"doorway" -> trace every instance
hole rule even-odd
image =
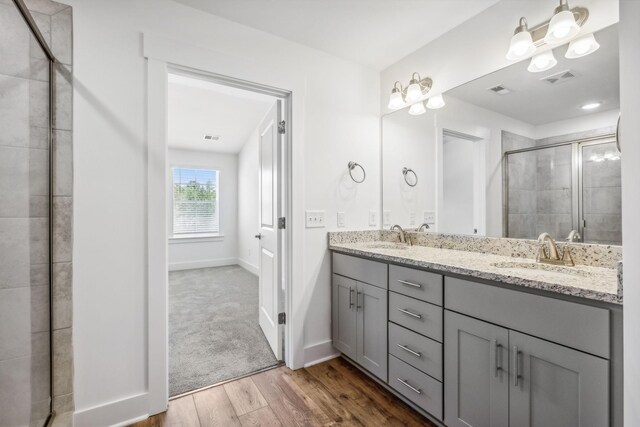
[[[168,263],[168,335],[169,397],[175,397],[276,366],[284,360],[285,331],[284,326],[286,252],[284,214],[287,210],[285,122],[287,97],[259,90],[254,86],[180,69],[170,69],[167,75],[167,145],[166,192]]]

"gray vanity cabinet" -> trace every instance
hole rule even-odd
[[[501,327],[452,312],[445,311],[445,424],[449,427],[509,427],[509,400],[508,349],[509,331]]]
[[[607,360],[546,341],[513,331],[509,331],[509,342],[512,366],[512,377],[510,381],[510,427],[587,426],[600,427],[609,425],[609,364]]]
[[[357,336],[357,314],[355,308],[355,303],[357,287],[356,281],[351,279],[334,274],[333,276],[332,297],[332,326],[333,346],[347,356],[355,360],[356,356]]]
[[[368,284],[357,282],[356,304],[357,320],[357,342],[356,361],[370,372],[386,382],[387,378],[387,290]]]

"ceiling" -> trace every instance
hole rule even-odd
[[[248,91],[220,85],[204,80],[172,74],[170,74],[168,89],[168,146],[174,148],[229,153],[238,153],[275,101],[272,97]],[[218,142],[207,141],[203,139],[205,134],[222,136]]]
[[[238,23],[264,31],[281,37],[378,70],[382,70],[494,4],[499,0],[269,0],[175,0],[175,1]]]
[[[566,45],[557,47],[552,51],[559,64],[546,72],[532,73],[527,71],[529,60],[522,61],[448,91],[445,96],[450,96],[534,125],[539,125],[619,108],[619,61],[617,24],[594,34],[600,46],[599,50],[587,56],[576,59],[565,59]],[[544,78],[568,70],[578,76],[554,86],[540,80]],[[487,89],[501,84],[513,92],[506,95],[498,95],[487,90]],[[579,107],[590,102],[599,102],[603,104],[597,109],[585,111]]]

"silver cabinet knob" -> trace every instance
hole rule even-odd
[[[261,238],[262,240],[263,235],[260,233],[259,233],[254,236],[254,237],[260,240]]]

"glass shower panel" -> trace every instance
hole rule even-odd
[[[571,145],[558,146],[508,154],[507,159],[507,179],[508,199],[507,203],[508,237],[517,238],[536,239],[541,233],[546,232],[559,239],[566,237],[572,229],[573,219],[573,205],[572,200],[573,192],[572,149]]]
[[[49,223],[50,215],[49,192],[49,134],[50,130],[49,93],[49,62],[13,2],[0,2],[0,426],[44,426],[50,411],[50,288]]]
[[[620,157],[615,142],[581,146],[582,170],[582,200],[583,238],[585,242],[604,244],[622,245],[621,220],[621,164]]]

